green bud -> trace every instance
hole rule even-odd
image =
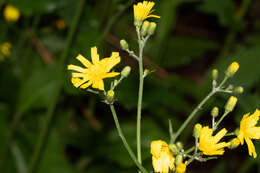
[[[121,72],[122,77],[124,77],[124,78],[128,76],[129,75],[131,71],[131,67],[129,66],[128,66],[124,67],[124,68]]]
[[[151,22],[148,29],[148,33],[149,35],[153,35],[157,26],[158,25],[154,22]]]
[[[183,162],[183,158],[182,155],[177,155],[176,157],[175,164],[178,165],[182,163]]]
[[[176,145],[179,150],[183,149],[183,144],[181,142],[177,142]]]
[[[233,64],[232,62],[228,68],[227,67],[226,75],[227,77],[231,77],[237,72],[239,68],[239,64],[237,62],[233,62]]]
[[[234,133],[235,133],[236,136],[238,136],[240,130],[241,129],[237,128]]]
[[[150,23],[151,22],[145,21],[144,20],[141,30],[141,34],[142,36],[146,36],[147,34]]]
[[[113,90],[109,90],[107,93],[106,98],[107,103],[111,104],[112,102],[113,104],[114,99],[114,95],[115,95]]]
[[[169,146],[170,150],[174,153],[178,153],[179,151],[178,147],[174,144],[169,144]]]
[[[234,89],[234,86],[231,84],[225,89],[230,91]]]
[[[128,50],[129,48],[129,46],[126,40],[122,39],[121,41],[120,39],[120,45],[123,50]]]
[[[233,111],[233,110],[236,105],[238,99],[236,97],[232,96],[231,96],[227,102],[225,106],[225,110],[226,112],[230,112]]]
[[[242,94],[244,90],[243,87],[239,86],[240,87],[236,87],[234,90],[234,93],[237,94]]]
[[[219,108],[218,107],[214,107],[211,111],[211,113],[212,117],[216,118],[218,116],[219,112]]]
[[[200,134],[200,129],[201,131],[202,125],[198,123],[194,126],[193,135],[195,138],[199,138]]]
[[[218,70],[217,69],[213,69],[212,72],[212,76],[213,80],[217,80],[218,76]]]

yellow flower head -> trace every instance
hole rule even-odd
[[[180,163],[182,164],[177,165],[176,169],[177,173],[185,173],[186,171],[186,169],[187,161],[184,163]]]
[[[231,144],[225,142],[217,143],[223,138],[227,132],[228,131],[224,128],[214,136],[212,136],[213,131],[212,130],[212,129],[207,126],[205,127],[203,127],[200,132],[199,145],[199,150],[200,150],[206,155],[223,155],[224,151],[223,147],[227,147]]]
[[[58,30],[63,30],[66,26],[65,22],[63,21],[65,20],[59,19],[56,21],[56,26]]]
[[[80,61],[86,68],[84,68],[74,65],[68,65],[68,69],[70,70],[77,71],[72,73],[72,78],[71,80],[73,85],[78,88],[79,87],[84,89],[92,85],[92,87],[100,90],[104,90],[104,84],[103,79],[105,78],[109,78],[114,77],[120,74],[121,73],[115,72],[109,72],[114,66],[120,62],[120,57],[118,52],[112,52],[112,53],[111,57],[105,58],[101,60],[99,60],[99,53],[98,55],[97,50],[96,46],[91,48],[91,53],[92,63],[90,62],[81,55],[79,55],[75,58]]]
[[[240,63],[234,62],[230,64],[226,72],[226,75],[229,77],[233,76],[238,70],[239,68],[239,64]]]
[[[152,161],[153,167],[155,172],[164,173],[168,173],[170,168],[172,170],[175,168],[174,163],[175,159],[171,152],[170,151],[167,143],[161,140],[151,141],[151,147]]]
[[[254,157],[255,159],[257,156],[257,154],[256,154],[254,145],[251,139],[260,139],[260,128],[259,126],[255,126],[257,123],[259,119],[260,113],[260,111],[257,109],[253,114],[249,116],[250,113],[245,114],[242,119],[240,123],[240,128],[238,136],[238,138],[242,146],[244,143],[244,138],[248,146],[249,155]]]
[[[152,17],[156,18],[160,18],[160,16],[150,14],[155,10],[152,10],[152,9],[155,4],[154,2],[150,1],[142,1],[144,2],[139,2],[139,3],[134,5],[133,7],[134,11],[134,14],[135,24],[139,26],[142,24],[142,21],[148,18]]]
[[[4,10],[3,13],[6,20],[7,21],[11,22],[15,22],[19,19],[20,15],[20,13],[18,9],[11,5],[7,5]]]
[[[4,43],[0,45],[0,49],[1,53],[5,56],[10,56],[11,52],[10,53],[11,45],[9,42],[4,42]]]

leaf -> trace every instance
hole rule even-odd
[[[18,106],[17,110],[20,114],[32,108],[44,108],[48,106],[50,102],[50,100],[54,97],[56,89],[58,82],[56,74],[57,74],[57,69],[56,65],[55,65],[48,67],[44,67],[41,69],[39,69],[33,73],[31,77],[26,81],[25,80],[21,89],[20,92],[18,99]]]
[[[56,131],[54,129],[51,134],[46,148],[43,154],[42,160],[39,167],[38,172],[41,173],[47,173],[45,172],[52,173],[56,173],[60,172],[65,173],[73,173],[75,172],[68,162],[65,153],[65,147],[60,141],[60,137]]]
[[[161,66],[166,67],[174,67],[182,65],[189,64],[192,60],[200,58],[206,51],[215,50],[219,47],[218,46],[215,42],[208,40],[197,38],[188,37],[176,36],[176,37],[169,39],[166,46],[163,55],[162,53],[163,59],[163,63],[162,61]]]

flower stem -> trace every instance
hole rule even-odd
[[[142,164],[141,151],[141,112],[142,106],[143,88],[144,83],[143,72],[143,53],[144,43],[142,39],[141,40],[140,31],[140,27],[136,27],[137,34],[138,38],[139,50],[139,56],[138,60],[139,68],[139,88],[138,97],[137,114],[137,130],[136,134],[137,140],[137,155],[138,161],[141,165]]]
[[[214,86],[212,90],[199,104],[191,113],[182,125],[175,134],[171,140],[170,143],[174,143],[177,138],[185,128],[192,119],[196,114],[200,109],[201,111],[202,106],[215,94],[218,92],[220,92],[222,90],[222,86],[224,85],[228,78],[229,77],[225,77],[218,87],[214,88]]]
[[[45,147],[48,139],[48,135],[51,128],[51,126],[54,115],[55,108],[59,97],[60,92],[62,88],[64,72],[65,61],[72,43],[72,41],[79,23],[81,14],[82,14],[85,1],[86,0],[80,0],[78,5],[73,23],[73,24],[69,33],[67,37],[66,43],[66,47],[63,52],[59,63],[58,79],[59,79],[56,89],[56,93],[53,98],[52,102],[51,102],[46,115],[46,121],[44,125],[43,129],[40,134],[39,140],[38,140],[34,151],[29,165],[28,173],[32,173],[36,172],[39,165],[40,160]]]
[[[123,133],[121,129],[120,124],[118,120],[118,118],[114,107],[112,103],[110,106],[110,107],[114,120],[118,133],[124,145],[124,146],[128,152],[130,156],[140,170],[140,171],[144,173],[148,173],[148,172],[140,163],[137,159],[134,153],[127,142]]]
[[[225,112],[215,125],[214,124],[213,131],[215,131],[216,130],[218,126],[227,115],[227,114],[231,112],[228,111],[226,112]]]

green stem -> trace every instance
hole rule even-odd
[[[192,119],[196,114],[200,109],[201,111],[202,106],[215,94],[221,90],[223,85],[224,85],[228,78],[229,77],[225,77],[218,87],[217,88],[213,88],[211,92],[202,100],[199,104],[191,113],[182,125],[175,134],[173,138],[172,138],[170,143],[174,143],[177,138],[185,128]]]
[[[185,151],[184,154],[188,154],[193,151],[195,150],[195,146],[194,146],[190,148]]]
[[[222,121],[228,114],[229,113],[231,112],[225,112],[215,125],[213,129],[214,132],[216,130],[218,126]]]
[[[54,113],[55,108],[61,91],[63,82],[64,70],[66,58],[69,52],[72,42],[74,36],[79,23],[80,17],[83,11],[85,0],[80,0],[78,5],[73,23],[72,27],[67,37],[66,43],[66,47],[61,56],[61,58],[59,64],[60,65],[58,73],[58,78],[59,80],[57,85],[55,94],[46,114],[46,121],[44,125],[43,130],[41,131],[39,139],[37,143],[30,162],[29,166],[28,173],[32,173],[36,172],[37,168],[39,165],[40,160],[45,147],[48,139],[48,135],[51,127],[51,123],[53,119]]]
[[[118,133],[124,145],[124,146],[128,152],[130,156],[137,166],[141,171],[141,172],[145,173],[149,173],[148,172],[140,163],[137,159],[134,153],[127,142],[127,140],[126,140],[124,135],[121,129],[120,124],[118,120],[118,118],[114,107],[111,103],[110,107],[114,120]]]
[[[139,87],[138,98],[137,115],[137,136],[136,134],[137,140],[137,157],[140,164],[142,164],[141,151],[141,112],[142,106],[143,88],[144,81],[143,74],[143,53],[144,43],[141,39],[140,32],[140,27],[137,27],[136,29],[138,38],[139,48],[139,57],[138,61],[139,67]]]

